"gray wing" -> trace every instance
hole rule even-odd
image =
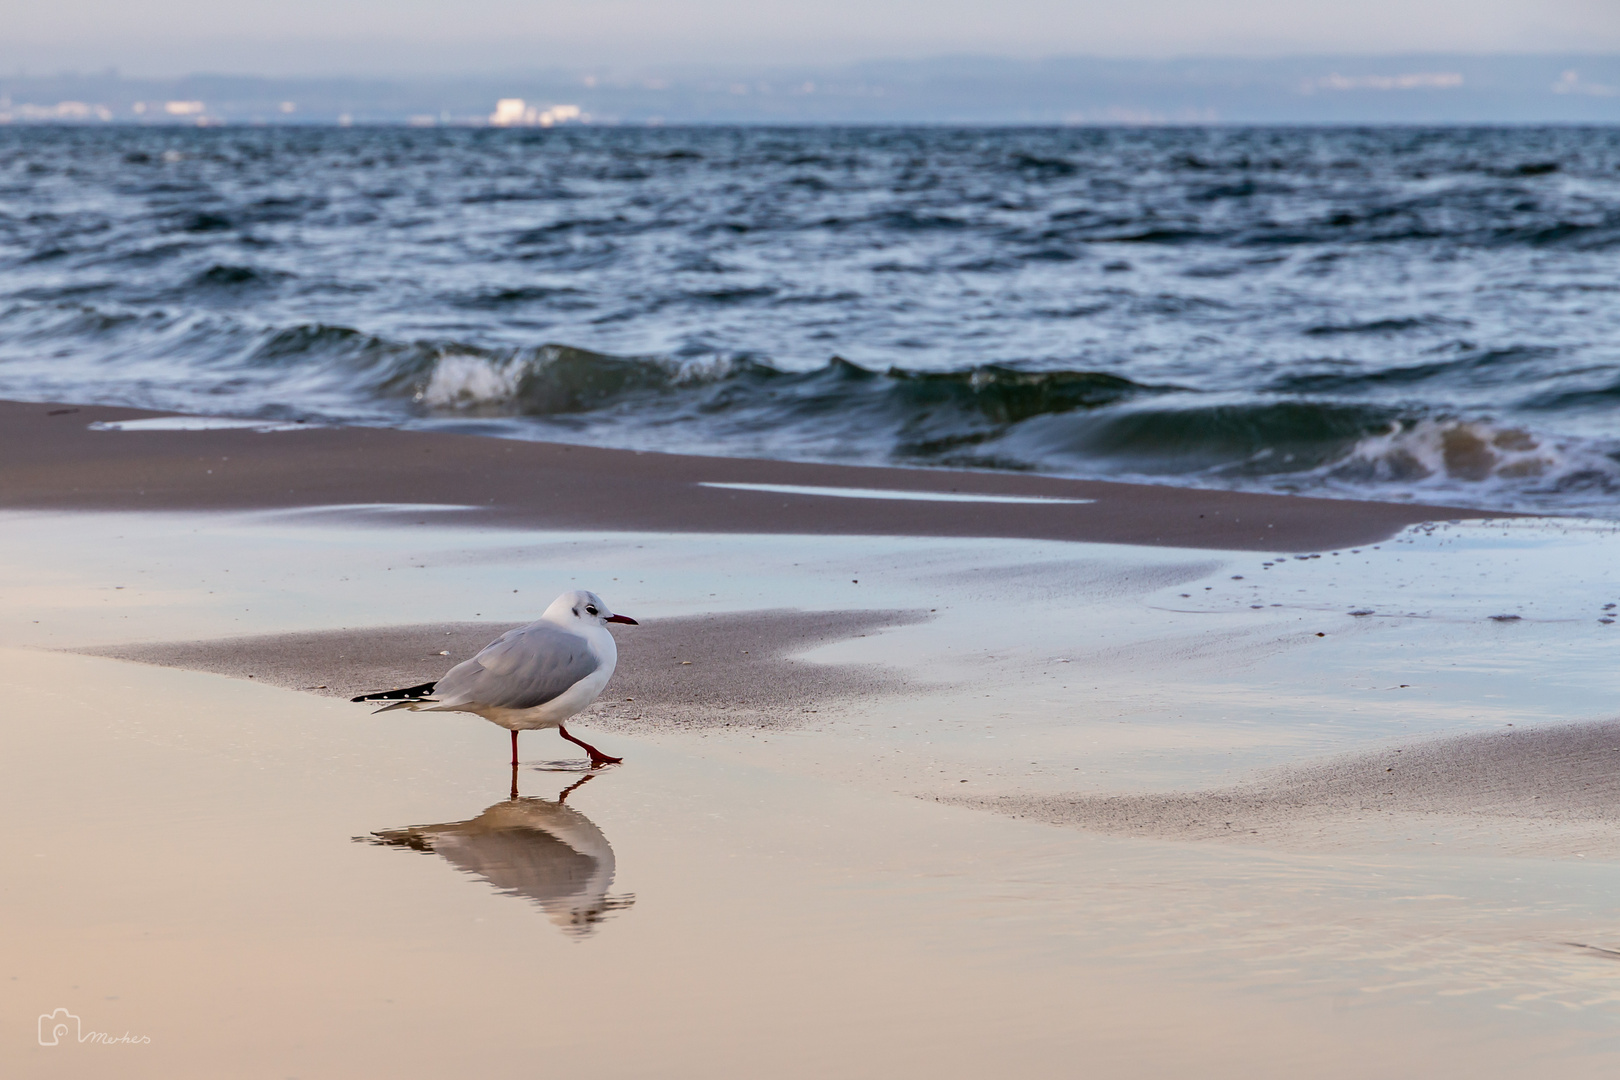
[[[599,664],[586,639],[548,622],[536,622],[507,632],[475,656],[451,669],[436,685],[434,695],[441,707],[472,704],[488,707],[522,709],[537,707],[565,693],[568,689],[597,670]]]

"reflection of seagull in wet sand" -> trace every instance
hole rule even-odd
[[[511,731],[512,764],[517,765],[518,731],[555,727],[563,738],[586,749],[593,766],[620,762],[568,733],[563,723],[592,703],[607,685],[617,663],[616,645],[606,623],[637,624],[634,619],[612,613],[595,593],[576,590],[559,596],[537,621],[505,633],[473,657],[455,666],[439,680],[413,687],[358,696],[353,701],[392,701],[378,712],[399,709],[472,712]]]
[[[357,840],[436,853],[463,871],[482,878],[504,893],[527,897],[538,905],[565,933],[588,934],[608,911],[631,906],[632,897],[608,897],[616,869],[613,851],[605,836],[585,815],[563,803],[569,793],[592,777],[588,775],[561,793],[556,801],[517,797],[494,804],[468,821],[381,831]]]

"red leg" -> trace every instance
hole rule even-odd
[[[561,737],[584,748],[590,756],[592,767],[597,766],[622,762],[622,758],[609,756],[602,753],[594,747],[574,737],[568,733],[563,725],[559,724],[558,730]]]
[[[511,764],[515,767],[519,764],[518,757],[518,730],[511,730],[511,745],[512,753]]]

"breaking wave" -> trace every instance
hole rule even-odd
[[[818,368],[792,372],[753,358],[687,360],[615,356],[553,343],[534,349],[490,350],[452,343],[398,344],[334,327],[303,327],[274,335],[251,354],[260,362],[285,362],[292,352],[315,352],[354,371],[368,371],[378,393],[407,403],[416,421],[513,434],[665,449],[1030,471],[1258,489],[1515,506],[1601,504],[1620,492],[1620,452],[1591,441],[1550,437],[1523,426],[1424,415],[1410,408],[1304,397],[1220,395],[1168,383],[1150,384],[1092,370],[1033,370],[990,364],[949,371],[871,370],[837,357]]]
[[[1479,421],[1425,419],[1392,423],[1387,430],[1360,439],[1344,457],[1318,473],[1330,486],[1348,485],[1362,490],[1393,489],[1416,495],[1459,496],[1474,504],[1565,506],[1611,503],[1620,490],[1620,452],[1588,441],[1555,438],[1521,427]]]

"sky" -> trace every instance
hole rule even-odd
[[[116,69],[127,75],[170,76],[199,72],[281,75],[407,75],[462,74],[552,67],[826,63],[967,53],[1022,57],[1063,56],[1165,57],[1187,55],[1265,56],[1311,54],[1620,52],[1620,0],[689,0],[193,0],[0,0],[0,71],[31,74]]]

